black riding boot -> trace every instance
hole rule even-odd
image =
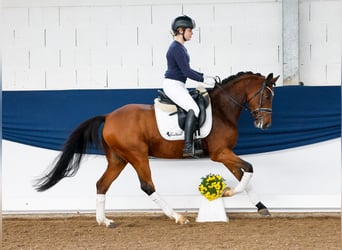
[[[185,121],[184,133],[184,137],[185,143],[184,141],[183,157],[192,157],[194,156],[193,139],[193,135],[195,131],[196,127],[196,122],[197,120],[193,110],[189,110]]]

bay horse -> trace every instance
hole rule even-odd
[[[151,177],[151,172],[149,164],[149,157],[176,159],[183,158],[183,140],[170,141],[161,137],[157,127],[154,106],[145,104],[128,104],[115,110],[108,114],[96,116],[85,121],[72,132],[68,138],[52,169],[36,180],[34,186],[37,191],[44,191],[58,183],[62,178],[74,176],[79,169],[82,158],[87,152],[88,146],[95,146],[104,150],[108,165],[103,175],[96,183],[97,192],[96,201],[96,219],[99,225],[103,224],[107,227],[115,226],[114,221],[105,217],[105,195],[111,184],[119,175],[129,162],[137,173],[142,191],[146,193],[162,210],[166,215],[180,224],[186,224],[190,221],[184,216],[174,211],[161,196],[157,193]],[[279,76],[274,77],[272,72],[266,77],[260,74],[249,72],[241,72],[225,79],[221,82],[216,84],[214,88],[208,90],[212,107],[212,128],[208,136],[202,139],[203,150],[204,154],[214,161],[223,163],[239,182],[235,188],[228,188],[224,191],[222,197],[231,196],[246,191],[251,201],[257,208],[258,213],[264,216],[270,216],[268,209],[258,198],[249,181],[253,173],[252,165],[238,157],[233,151],[238,137],[238,121],[240,114],[243,109],[249,110],[253,118],[255,127],[265,129],[271,126],[273,88]],[[102,133],[99,137],[99,131],[103,125]]]

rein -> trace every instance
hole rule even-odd
[[[265,89],[268,89],[271,93],[273,98],[274,94],[274,92],[268,85],[267,87],[267,83],[266,78],[260,89],[250,98],[244,103],[242,104],[237,101],[231,96],[229,96],[229,99],[235,104],[239,106],[243,109],[250,112],[252,114],[263,112],[272,113],[272,109],[270,108],[263,108],[262,106],[262,102],[263,96]],[[256,109],[252,111],[248,105],[251,100],[255,98],[259,93],[259,108]],[[222,82],[220,78],[221,77],[216,76],[215,81],[215,86],[221,89],[222,90],[224,90],[222,86]]]

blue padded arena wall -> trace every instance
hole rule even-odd
[[[157,95],[157,89],[122,89],[118,90],[69,90],[47,91],[3,91],[3,139],[47,149],[60,150],[72,130],[85,120],[96,115],[108,113],[121,106],[130,103],[139,103],[152,104],[154,99]],[[248,154],[266,152],[301,146],[340,137],[341,133],[341,86],[312,87],[304,86],[288,86],[284,87],[276,87],[273,108],[273,126],[267,130],[260,130],[254,127],[251,115],[247,111],[242,111],[239,123],[239,140],[234,152],[238,154]]]

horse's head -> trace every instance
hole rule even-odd
[[[271,126],[272,122],[272,102],[274,94],[273,88],[275,84],[279,77],[273,77],[273,73],[270,73],[266,78],[264,77],[259,78],[257,83],[254,84],[248,88],[249,90],[247,93],[247,102],[249,106],[250,111],[253,117],[255,127],[262,129],[265,129]]]
[[[254,119],[254,125],[258,128],[265,129],[271,126],[272,119],[272,102],[274,94],[273,88],[279,76],[274,78],[272,72],[266,77],[258,73],[248,72],[240,72],[235,75],[233,75],[221,81],[217,82],[213,91],[211,94],[213,106],[218,107],[225,117],[231,117],[227,119],[233,119],[232,115],[238,118],[241,110],[245,109],[250,111]],[[229,107],[227,110],[227,103]]]

